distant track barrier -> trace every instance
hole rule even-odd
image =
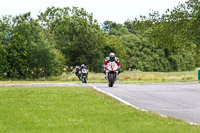
[[[200,80],[200,70],[198,70],[198,80]]]

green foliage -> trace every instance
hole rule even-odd
[[[147,16],[141,16],[140,19],[128,20],[123,24],[118,24],[112,21],[105,21],[102,25],[102,30],[95,19],[93,19],[93,15],[82,8],[74,7],[70,8],[68,7],[60,8],[50,7],[38,15],[38,19],[33,19],[30,14],[30,12],[14,17],[10,16],[3,16],[0,20],[0,78],[14,78],[21,79],[47,77],[61,74],[63,70],[64,66],[68,68],[72,69],[77,65],[86,64],[90,71],[97,72],[102,72],[102,65],[106,56],[113,51],[117,57],[119,57],[123,66],[123,70],[132,69],[139,69],[143,71],[185,71],[192,70],[196,67],[200,66],[200,4],[198,0],[190,0],[182,4],[180,4],[172,10],[167,10],[165,14],[160,15],[159,12],[153,11]]]
[[[127,55],[126,54],[125,48],[122,44],[122,40],[117,36],[115,36],[105,35],[106,41],[106,42],[102,50],[104,57],[108,57],[109,53],[113,53],[111,52],[115,53],[115,54],[120,60],[121,65],[122,63],[122,72],[124,69],[125,71],[127,67],[126,66]],[[103,57],[102,63],[103,63],[104,59]]]
[[[172,66],[172,70],[175,71],[191,71],[195,69],[195,62],[193,56],[189,53],[178,53],[180,54],[171,55],[169,58],[170,61]]]
[[[2,56],[1,55],[2,60],[0,66],[1,70],[1,78],[2,75],[6,78],[24,79],[29,78],[34,78],[42,76],[49,76],[61,73],[60,71],[63,70],[59,67],[64,63],[61,63],[61,54],[51,49],[51,45],[45,41],[45,37],[43,32],[37,20],[33,20],[30,16],[30,12],[22,15],[12,18],[6,16],[0,21],[1,33],[1,45],[0,49]],[[2,67],[5,66],[7,67]]]
[[[199,66],[200,58],[199,50],[200,38],[199,39],[200,34],[199,30],[200,24],[199,18],[200,4],[198,0],[190,0],[183,4],[180,4],[172,10],[166,10],[166,14],[160,15],[159,12],[154,11],[150,13],[148,17],[142,15],[140,19],[136,19],[132,21],[128,20],[123,24],[128,30],[131,33],[138,35],[142,35],[142,39],[147,38],[149,43],[151,43],[151,49],[145,48],[148,46],[141,45],[137,47],[142,47],[142,49],[139,49],[139,55],[137,51],[134,52],[141,58],[138,59],[131,55],[129,56],[133,58],[131,62],[137,61],[140,65],[133,68],[139,68],[145,71],[153,70],[164,71],[179,71],[194,70],[195,66]],[[150,67],[155,66],[150,62],[154,62],[161,70],[153,69]],[[155,63],[155,62],[159,60],[159,63]],[[137,42],[134,39],[133,42]],[[128,50],[129,53],[132,50]],[[147,61],[149,63],[143,63]],[[165,67],[162,68],[163,64]]]
[[[119,28],[118,30],[114,29],[112,29],[109,31],[109,35],[122,36],[123,35],[130,34],[130,33],[127,28]]]
[[[4,76],[4,72],[8,71],[7,70],[7,65],[8,63],[6,57],[7,55],[7,51],[4,49],[2,44],[1,43],[0,41],[0,78],[1,80]]]
[[[126,52],[128,56],[128,60],[126,61],[127,67],[128,68],[134,69],[138,69],[142,71],[169,71],[171,70],[170,66],[170,62],[167,59],[165,55],[165,52],[161,49],[156,49],[151,45],[147,39],[139,35],[136,35],[132,34],[130,35],[125,35],[121,37],[121,40],[123,40],[123,45],[126,49]]]
[[[67,66],[71,66],[75,67],[77,65],[86,64],[90,70],[91,71],[99,72],[102,71],[102,64],[103,64],[102,60],[104,57],[102,51],[102,49],[106,43],[105,40],[104,32],[99,28],[101,27],[97,24],[96,20],[93,20],[92,14],[87,13],[83,8],[79,9],[75,7],[71,8],[73,9],[67,8],[62,8],[64,9],[52,7],[47,9],[44,13],[41,13],[39,17],[39,21],[47,28],[45,29],[44,29],[46,33],[50,33],[50,36],[47,37],[49,41],[51,41],[55,42],[55,47],[61,51],[65,56]]]
[[[54,48],[51,48],[49,43],[46,41],[42,43],[44,44],[39,45],[35,45],[37,46],[33,49],[33,55],[32,70],[33,77],[37,78],[42,77],[46,77],[56,75],[60,75],[62,73],[64,66],[64,60],[65,62],[64,56],[60,51]]]
[[[120,30],[118,29],[123,28],[123,25],[122,24],[118,24],[112,21],[104,21],[102,25],[103,30],[106,32],[108,32],[113,29]]]
[[[10,29],[11,31],[9,24],[11,17],[9,16],[3,16],[1,20],[0,18],[0,80],[2,77],[3,79],[5,75],[4,74],[8,71],[9,67],[9,63],[7,59],[8,51],[6,49],[8,46],[8,44],[10,40],[11,35],[10,33]]]

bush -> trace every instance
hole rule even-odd
[[[192,55],[193,54],[187,53],[178,53],[180,54],[175,54],[170,56],[169,58],[172,68],[173,71],[191,71],[195,69],[195,61]]]

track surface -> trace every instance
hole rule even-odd
[[[200,83],[179,83],[177,84],[114,84],[114,87],[110,87],[109,88],[107,84],[91,84],[102,90],[118,97],[126,101],[139,108],[151,111],[156,112],[162,115],[175,117],[186,121],[192,123],[200,124]],[[86,87],[89,85],[85,84],[78,84],[56,83],[52,83],[46,84],[0,84],[0,86],[25,86],[29,87],[36,86],[81,86]]]
[[[162,115],[168,116],[172,116],[186,121],[192,123],[200,124],[200,83],[193,83],[195,84],[189,83],[179,83],[177,84],[125,84],[114,84],[114,87],[110,87],[109,88],[107,84],[92,84],[94,85],[98,88],[102,90],[112,94],[130,103],[135,106],[139,107],[139,108],[151,111],[156,112]]]

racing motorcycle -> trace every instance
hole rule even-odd
[[[111,87],[113,87],[113,85],[117,79],[118,77],[118,73],[119,67],[115,62],[114,60],[113,62],[109,62],[106,67],[106,78],[108,82],[108,86]]]
[[[87,78],[88,74],[88,70],[85,68],[84,68],[80,71],[81,77],[82,78],[80,78],[82,82],[83,83],[87,83],[88,76]]]

